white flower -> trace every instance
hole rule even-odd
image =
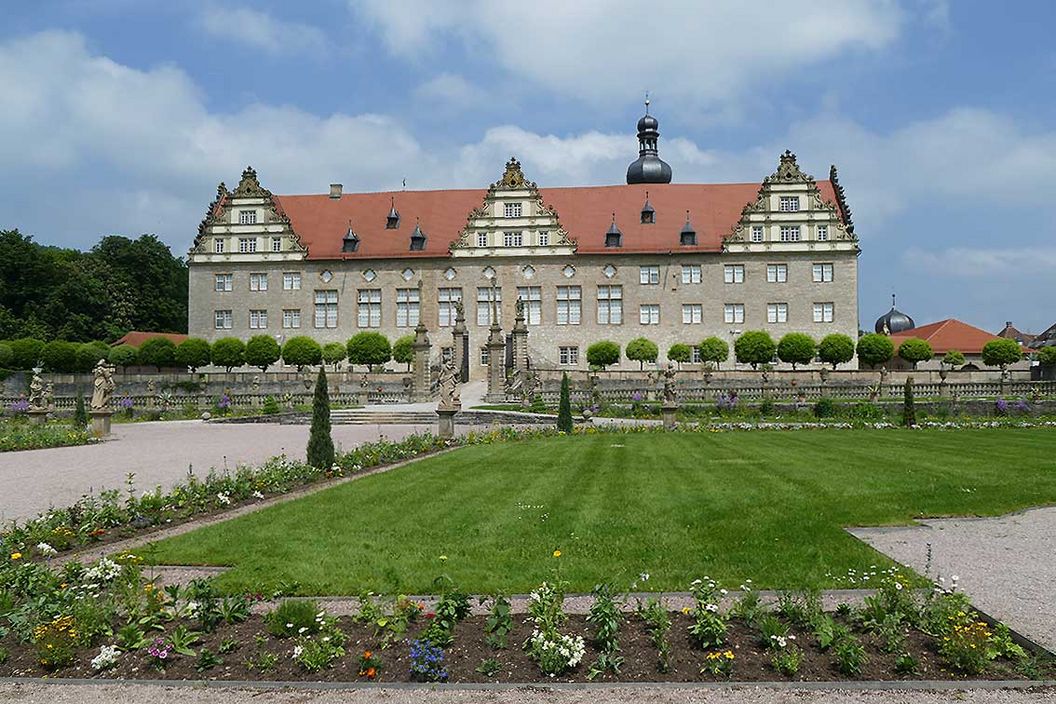
[[[724,589],[720,589],[720,593],[722,596],[726,596],[728,594],[728,590]]]
[[[645,572],[644,572],[639,575],[639,580],[643,582],[645,582],[649,580],[649,573]]]
[[[229,505],[231,502],[230,496],[227,493],[221,492],[216,495],[218,502],[224,505]]]
[[[292,623],[286,623],[286,628],[292,628],[294,624]]]
[[[710,604],[710,603],[705,606],[706,610],[713,613],[717,613],[719,609],[717,605],[715,604]]]
[[[298,631],[298,633],[299,635],[304,633],[309,629],[306,627],[301,627]]]
[[[296,659],[300,657],[303,651],[303,647],[299,645],[294,647],[292,655],[293,658]]]
[[[47,543],[42,542],[37,544],[36,548],[43,556],[49,557],[57,554],[57,550]]]
[[[263,493],[259,491],[254,491],[256,492],[253,492],[252,496],[257,499],[263,499],[265,498]]]
[[[121,653],[120,649],[115,646],[104,645],[100,649],[99,654],[91,660],[91,667],[97,671],[113,667],[116,663]]]

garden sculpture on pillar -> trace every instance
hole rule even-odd
[[[41,371],[41,367],[34,367],[30,385],[29,405],[28,414],[30,419],[33,424],[44,424],[48,412],[47,403],[45,397],[45,385],[40,375]]]
[[[369,401],[369,381],[366,373],[363,373],[360,379],[359,385],[359,389],[357,393],[357,405],[362,406],[368,405]]]
[[[432,381],[430,367],[430,343],[423,318],[419,315],[419,321],[415,329],[415,339],[412,347],[413,351],[414,367],[411,388],[412,402],[421,402],[428,401],[432,394]],[[419,286],[419,291],[421,291],[421,280]],[[421,293],[418,299],[421,300]]]
[[[458,373],[453,360],[449,359],[441,365],[439,379],[439,400],[437,410],[439,420],[438,435],[442,438],[451,438],[454,434],[454,417],[461,409],[461,404],[458,385]]]
[[[664,427],[670,429],[675,427],[675,419],[678,406],[675,385],[675,380],[676,372],[675,365],[669,361],[663,372],[663,391],[662,414]]]
[[[830,375],[830,370],[824,367],[819,370],[819,375],[821,384],[820,395],[827,398],[830,394],[830,389],[827,383]]]
[[[506,399],[505,387],[506,383],[505,370],[505,344],[498,318],[497,298],[498,292],[495,279],[493,277],[490,306],[491,325],[486,345],[489,354],[488,365],[488,380],[486,401],[490,403],[503,403]]]
[[[516,303],[516,315],[514,325],[512,329],[513,367],[516,372],[527,370],[530,365],[528,355],[528,330],[525,317],[525,301],[519,297]]]
[[[92,433],[97,437],[103,437],[110,434],[112,412],[111,403],[113,393],[116,385],[113,379],[115,368],[101,358],[94,369],[93,393],[90,404],[92,421]]]
[[[152,378],[147,381],[146,387],[147,401],[147,407],[148,411],[152,411],[156,409],[157,393],[157,385],[155,380]]]
[[[461,300],[457,300],[454,305],[456,314],[454,326],[452,331],[453,339],[452,359],[460,382],[464,383],[468,382],[468,365],[465,357],[468,347],[466,341],[468,334],[465,322],[464,306]]]

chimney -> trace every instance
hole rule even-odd
[[[329,197],[332,199],[338,199],[341,197],[343,188],[342,184],[338,183],[331,183],[330,186],[330,190]]]
[[[1011,327],[1012,327],[1012,321],[1006,321],[1006,328]]]

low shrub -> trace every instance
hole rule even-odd
[[[813,411],[814,416],[818,418],[827,418],[835,416],[835,404],[831,398],[823,397],[814,404]]]
[[[282,638],[315,634],[319,632],[323,622],[323,615],[318,603],[313,600],[288,600],[283,601],[273,610],[266,614],[265,619],[268,631],[277,637]]]

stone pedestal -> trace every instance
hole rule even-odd
[[[672,404],[664,404],[661,409],[662,411],[663,425],[665,429],[673,429],[676,425],[676,413],[679,406]]]
[[[432,382],[429,364],[430,358],[430,344],[424,323],[420,321],[415,330],[415,340],[412,347],[413,351],[414,367],[411,389],[411,402],[427,402],[431,398]]]
[[[48,413],[47,409],[30,409],[27,413],[30,423],[34,425],[43,425],[46,421]]]
[[[465,352],[468,347],[467,342],[468,333],[463,320],[457,320],[452,333],[453,346],[452,351],[452,362],[454,365],[459,383],[464,383],[469,382],[463,369],[468,368],[465,359]]]
[[[91,420],[91,431],[93,436],[97,438],[102,438],[111,434],[111,425],[112,411],[93,411],[90,412]]]
[[[524,310],[524,302],[519,299],[517,305],[517,312],[514,325],[511,331],[511,339],[513,362],[513,368],[515,372],[526,371],[529,367],[528,344],[528,330],[525,319]]]
[[[492,328],[487,344],[489,355],[487,392],[485,399],[488,403],[502,403],[506,401],[505,378],[505,343],[502,337],[501,330],[496,323]]]
[[[439,418],[438,423],[438,437],[445,439],[449,439],[454,437],[454,417],[459,412],[460,408],[447,408],[443,409],[438,409],[437,412]]]

